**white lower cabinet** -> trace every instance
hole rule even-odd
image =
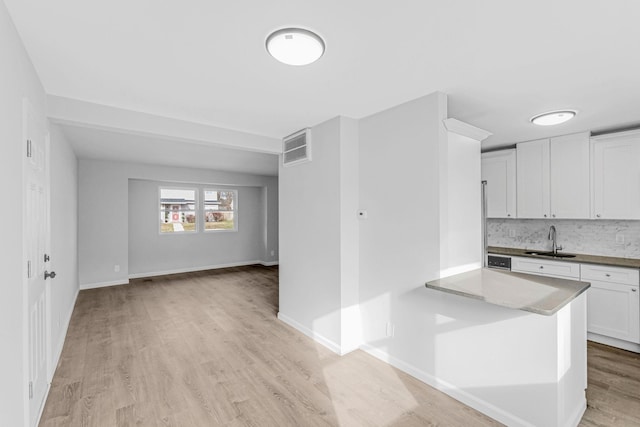
[[[640,273],[638,269],[566,262],[523,257],[511,257],[512,271],[531,274],[590,282],[591,286],[587,291],[587,332],[640,345]],[[604,343],[616,346],[621,342],[613,340]]]
[[[640,283],[638,270],[604,266],[582,264],[581,269],[581,280],[590,282],[591,286],[587,292],[587,331],[609,337],[640,344]]]

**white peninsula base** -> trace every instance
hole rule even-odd
[[[550,315],[502,307],[486,301],[477,301],[477,296],[465,297],[463,288],[445,289],[447,278],[428,283],[432,300],[438,308],[436,318],[440,331],[434,344],[434,362],[432,378],[426,380],[453,397],[509,426],[573,427],[578,425],[586,408],[585,390],[587,386],[586,333],[586,289],[590,285],[580,282],[568,281],[567,286],[583,285],[584,289],[577,291],[575,296]],[[549,295],[550,288],[564,285],[555,278],[548,285],[536,278],[528,286],[536,283],[543,287],[542,294]],[[514,275],[513,286],[533,276],[511,273],[495,273]],[[484,287],[492,286],[490,292],[495,292],[494,283],[485,277]],[[535,292],[529,295],[528,305],[535,305]]]

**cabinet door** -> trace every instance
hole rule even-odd
[[[592,159],[593,199],[593,219],[640,219],[640,133],[626,133],[619,136],[596,137],[591,139]]]
[[[638,286],[633,286],[595,281],[591,281],[591,286],[587,291],[587,331],[640,344],[640,323]]]
[[[550,215],[550,208],[549,165],[549,139],[527,142],[517,144],[516,148],[517,152],[516,158],[517,162],[517,177],[516,181],[517,187],[517,213],[519,218],[548,218]]]
[[[482,153],[481,175],[481,179],[487,181],[487,217],[492,218],[516,218],[516,154],[515,149],[510,149],[486,153]]]
[[[550,139],[550,210],[552,218],[563,218],[586,219],[590,218],[590,156],[589,133],[580,133]]]

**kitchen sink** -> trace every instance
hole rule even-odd
[[[529,255],[540,256],[558,258],[573,258],[577,255],[562,253],[557,253],[541,251],[526,251],[525,254]]]

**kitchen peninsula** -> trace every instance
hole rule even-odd
[[[475,270],[428,282],[426,288],[441,293],[443,307],[464,302],[460,298],[477,300],[465,321],[471,331],[455,334],[466,339],[457,343],[449,340],[446,345],[458,346],[460,352],[454,362],[443,363],[443,376],[448,377],[462,395],[467,392],[483,396],[483,405],[492,407],[493,417],[511,425],[577,426],[586,408],[586,291],[589,287],[589,283],[487,269]]]

